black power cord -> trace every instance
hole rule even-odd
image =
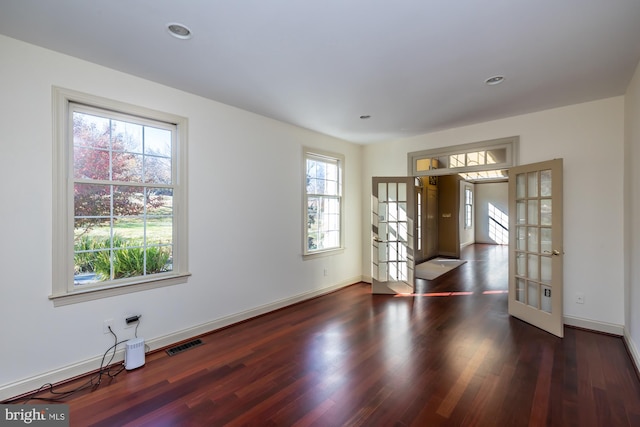
[[[114,344],[106,350],[102,358],[99,371],[84,384],[74,389],[66,391],[55,391],[53,383],[47,383],[43,385],[22,403],[26,404],[32,400],[55,402],[60,401],[80,391],[90,388],[96,389],[101,384],[102,378],[105,374],[112,379],[124,370],[124,363],[122,363],[120,367],[114,371],[112,367],[105,368],[105,361],[108,353],[113,350],[110,358],[106,365],[109,366],[115,356],[117,346],[127,341],[118,341],[117,336],[113,331],[109,325],[108,327],[109,331],[114,337]],[[35,397],[36,394],[46,391],[48,391],[55,396],[52,397]]]

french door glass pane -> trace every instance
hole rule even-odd
[[[542,253],[552,253],[552,237],[551,228],[541,228],[540,231],[541,235],[541,239],[540,244],[541,244],[540,251]]]
[[[540,224],[549,226],[552,225],[552,199],[540,199],[541,209],[541,213]]]
[[[527,267],[528,274],[528,278],[534,280],[539,280],[539,265],[538,259],[539,259],[538,255],[529,254],[528,257],[528,269]]]
[[[388,261],[388,257],[387,252],[388,254],[387,248],[387,244],[383,242],[380,242],[378,248],[378,259],[381,264],[387,261]]]
[[[538,228],[536,227],[529,227],[527,228],[528,232],[528,241],[527,248],[529,252],[539,252],[538,241],[539,241]]]
[[[524,279],[518,278],[516,280],[516,300],[520,302],[525,303],[525,287],[526,283]]]
[[[388,200],[391,201],[397,201],[397,184],[395,183],[389,183],[388,186]]]
[[[516,274],[519,276],[526,276],[526,256],[523,252],[518,252],[516,255]]]
[[[517,226],[519,227],[516,227],[517,233],[516,250],[525,250],[526,248],[527,241],[526,234],[526,227],[521,226]]]
[[[538,215],[538,201],[536,200],[529,200],[528,203],[528,215],[527,222],[528,224],[537,225],[539,220]]]
[[[550,284],[551,282],[552,274],[551,276],[552,270],[552,261],[551,257],[547,256],[541,256],[540,259],[540,265],[541,281],[546,284]]]
[[[528,280],[527,285],[527,304],[530,306],[537,308],[538,306],[538,284],[534,282]]]
[[[526,187],[525,174],[518,174],[516,177],[516,197],[517,199],[521,199],[525,197],[526,195]]]
[[[516,213],[517,217],[516,218],[517,224],[526,224],[526,202],[524,201],[518,201],[516,204]]]
[[[386,201],[387,199],[387,184],[385,183],[379,183],[378,186],[378,199],[381,201]]]
[[[528,197],[537,197],[538,195],[538,173],[536,172],[531,172],[526,175],[528,175],[527,194]]]
[[[406,202],[404,202],[398,204],[398,221],[404,222],[407,221],[407,214],[406,209],[407,211],[407,206]]]
[[[552,196],[552,170],[545,170],[540,172],[540,197],[548,197]]]
[[[398,183],[398,201],[402,202],[406,202],[407,200],[407,187],[406,183]]]

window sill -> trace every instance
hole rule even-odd
[[[344,252],[345,248],[341,247],[342,248],[331,249],[320,251],[315,252],[311,253],[303,254],[303,260],[307,260],[317,258],[323,257],[340,254]]]
[[[175,285],[188,282],[189,273],[184,274],[180,274],[167,277],[150,279],[146,281],[123,285],[115,285],[108,287],[93,288],[84,290],[80,290],[63,294],[50,295],[49,299],[53,301],[54,307],[62,306],[115,296],[162,287]]]

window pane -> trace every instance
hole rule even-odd
[[[431,160],[432,159],[427,158],[425,159],[418,159],[416,162],[416,170],[419,171],[425,171],[430,170]]]
[[[155,244],[171,244],[173,241],[172,231],[173,232],[173,217],[162,217],[152,218],[147,218],[146,231],[146,242],[148,245]]]
[[[172,157],[172,132],[166,129],[161,129],[148,126],[144,126],[144,153],[168,158]]]
[[[108,180],[110,179],[110,155],[109,151],[98,149],[85,148],[76,146],[74,149],[74,168],[73,175],[75,179]]]
[[[144,182],[148,183],[163,184],[171,184],[172,180],[172,164],[171,159],[159,157],[145,156],[144,173]]]
[[[489,150],[486,153],[486,164],[493,164],[502,163],[506,162],[507,158],[506,148],[504,148]]]
[[[143,218],[131,217],[115,217],[113,221],[113,235],[123,239],[122,244],[116,246],[122,246],[126,243],[130,245],[143,245],[144,241],[145,226],[145,222]]]
[[[449,158],[449,168],[455,168],[464,167],[465,165],[465,161],[466,159],[465,154],[458,154],[454,155],[450,155]]]
[[[145,268],[146,266],[145,274],[155,274],[172,270],[172,265],[171,261],[172,257],[172,250],[171,246],[153,246],[147,249],[146,253]]]
[[[111,186],[107,185],[81,184],[74,184],[74,217],[106,217],[110,216],[111,208]]]
[[[124,151],[132,153],[142,153],[143,144],[142,143],[143,140],[142,125],[116,120],[111,120],[112,144],[112,150],[120,151]]]
[[[95,148],[110,149],[110,119],[85,113],[73,112],[73,142],[74,146],[81,146]]]
[[[142,182],[142,172],[143,156],[126,152],[112,152],[112,179],[116,181],[133,182]]]
[[[109,278],[108,277],[104,278],[97,274],[96,269],[95,269],[100,260],[109,260],[110,251],[91,252],[76,252],[74,255],[74,285],[86,285],[98,282]]]

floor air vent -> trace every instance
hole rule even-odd
[[[185,351],[189,349],[197,346],[202,344],[202,342],[199,338],[195,340],[191,341],[166,350],[166,353],[170,356],[172,356]]]

